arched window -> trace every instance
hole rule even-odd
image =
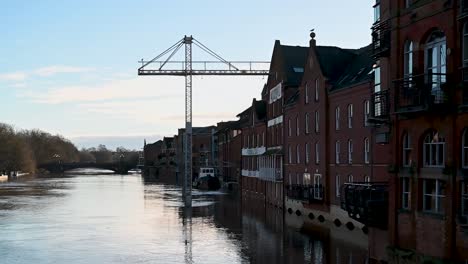
[[[445,163],[445,138],[441,137],[437,131],[431,131],[425,136],[424,140],[423,147],[424,167],[443,167]]]
[[[349,183],[353,183],[353,176],[354,175],[350,174],[348,176],[347,182]]]
[[[442,103],[445,97],[442,91],[441,87],[446,81],[446,38],[444,34],[440,31],[434,31],[429,37],[426,43],[425,48],[426,67],[427,81],[431,88],[431,94],[434,99],[434,103]]]
[[[364,181],[365,183],[369,183],[370,181],[370,177],[366,175],[364,175]]]
[[[318,164],[319,164],[320,160],[320,149],[319,144],[317,141],[315,144],[315,163]]]
[[[340,128],[340,108],[338,105],[335,110],[335,126],[336,130],[339,130]]]
[[[305,146],[305,163],[308,164],[310,160],[309,144],[310,143],[306,143]]]
[[[305,104],[308,104],[309,102],[309,87],[308,82],[306,82],[305,87]]]
[[[348,164],[352,164],[352,160],[353,148],[353,143],[351,139],[349,140],[348,141]]]
[[[411,41],[407,41],[405,42],[404,51],[404,75],[405,81],[406,79],[410,85],[411,83],[413,72],[413,42]]]
[[[353,111],[353,106],[354,105],[350,104],[348,106],[348,128],[352,128]]]
[[[468,168],[468,128],[466,128],[463,133],[462,140],[462,167],[464,168]]]
[[[403,150],[402,156],[403,160],[402,161],[404,167],[408,167],[411,166],[412,161],[411,156],[412,149],[411,142],[411,138],[406,132],[403,137],[403,141],[402,152]]]
[[[319,112],[317,111],[315,111],[315,132],[318,133],[319,133]]]
[[[309,121],[310,117],[309,119],[309,113],[306,113],[305,116],[305,132],[307,135],[310,131],[309,130],[309,125],[310,119]]]
[[[323,192],[322,179],[322,175],[320,174],[314,174],[314,199],[321,200],[323,199]]]
[[[370,162],[370,143],[368,138],[365,138],[364,141],[364,160],[365,164],[369,164]]]
[[[289,164],[292,164],[292,150],[290,144],[288,147],[288,158]]]

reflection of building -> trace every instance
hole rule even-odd
[[[373,28],[373,41],[377,78],[380,82],[379,87],[375,86],[376,101],[370,108],[375,110],[375,115],[379,117],[381,108],[379,98],[385,98],[391,102],[391,115],[382,116],[380,122],[390,122],[392,130],[390,141],[392,148],[392,171],[394,175],[391,180],[389,230],[392,257],[399,258],[403,255],[413,254],[414,258],[421,255],[438,259],[450,259],[460,261],[468,259],[467,219],[468,215],[467,196],[468,140],[467,134],[468,116],[467,112],[468,96],[466,81],[468,54],[468,5],[467,1],[402,1],[378,0],[374,7],[375,18]]]

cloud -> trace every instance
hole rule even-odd
[[[132,79],[108,81],[97,85],[75,85],[52,88],[46,91],[37,91],[31,90],[18,94],[22,97],[28,98],[37,103],[54,104],[93,102],[115,100],[126,100],[152,98],[160,99],[161,98],[167,98],[173,96],[183,96],[183,93],[178,93],[167,87],[173,87],[181,84],[173,78],[162,83],[160,83],[160,89],[156,89],[154,82],[147,78],[134,78]]]
[[[7,73],[0,74],[0,81],[23,81],[31,77],[50,77],[58,74],[69,73],[85,73],[95,71],[95,68],[85,67],[68,66],[62,65],[54,65],[40,68],[29,71],[22,71]],[[13,87],[19,87],[14,85],[13,85]]]
[[[27,78],[27,74],[23,72],[11,72],[13,73],[8,73],[0,74],[0,81],[23,81]]]
[[[94,68],[82,67],[69,66],[61,65],[52,65],[54,66],[49,66],[40,68],[33,71],[32,73],[41,77],[49,77],[57,74],[68,73],[81,73],[95,71],[95,69]]]

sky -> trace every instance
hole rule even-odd
[[[239,0],[235,1],[205,0],[142,0],[138,1],[100,0],[61,1],[57,0],[19,0],[2,2],[0,10],[0,122],[11,124],[18,129],[40,129],[67,137],[80,147],[94,146],[101,143],[132,148],[142,148],[143,139],[155,140],[163,136],[170,136],[177,132],[177,127],[184,127],[184,77],[137,76],[138,60],[153,58],[186,35],[191,35],[227,60],[268,61],[271,57],[274,41],[278,39],[282,44],[308,46],[310,29],[315,29],[317,45],[329,45],[350,48],[358,48],[371,43],[370,29],[373,17],[372,0]],[[193,126],[211,125],[221,121],[236,120],[235,116],[250,105],[253,97],[259,98],[266,77],[233,77],[206,76],[193,78]],[[194,59],[213,60],[194,47]]]

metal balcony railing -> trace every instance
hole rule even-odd
[[[373,57],[376,58],[387,56],[389,55],[391,38],[391,33],[390,22],[391,21],[387,20],[386,21],[382,21],[377,23],[371,28],[372,30],[372,39]]]
[[[388,183],[368,182],[363,182],[361,183],[346,183],[341,186],[341,208],[346,211],[347,211],[349,216],[357,221],[369,226],[382,228],[386,228],[388,221]]]
[[[453,89],[451,89],[448,81],[447,74],[436,73],[415,75],[394,81],[396,93],[395,98],[395,111],[398,113],[403,113],[423,111],[433,110],[438,105],[444,105],[450,102],[452,98]]]
[[[377,92],[372,94],[371,96],[370,105],[370,115],[369,120],[371,123],[382,122],[388,120],[390,115],[390,108],[389,93],[388,89],[383,91]]]
[[[322,202],[324,198],[324,186],[320,185],[299,185],[295,184],[297,185],[290,185],[286,186],[286,194],[288,198],[305,201],[309,203],[311,203]]]

